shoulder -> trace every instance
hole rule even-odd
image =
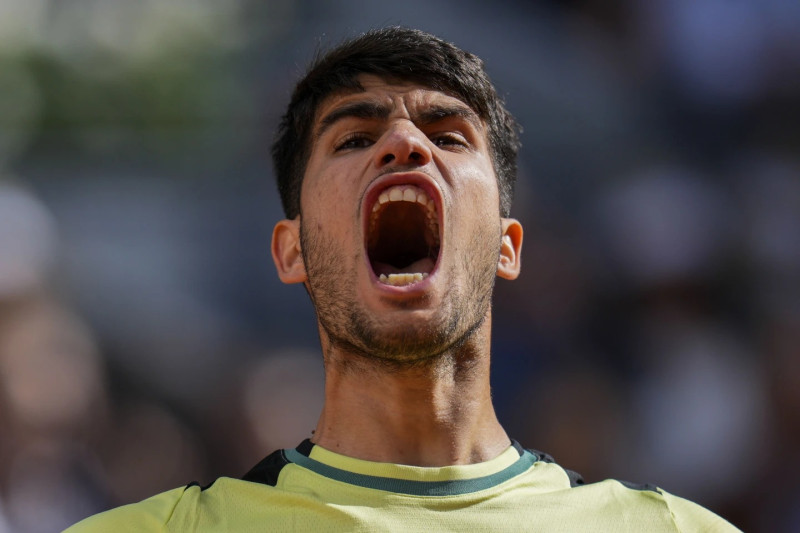
[[[90,517],[67,529],[62,533],[98,533],[102,532],[127,533],[187,533],[191,531],[228,531],[227,522],[220,524],[219,519],[224,516],[227,521],[231,516],[247,517],[264,502],[272,501],[265,494],[263,485],[225,477],[220,477],[205,488],[196,483],[167,491],[137,503],[122,506]]]
[[[717,533],[740,532],[740,530],[722,518],[711,511],[693,502],[671,494],[662,490],[660,492],[671,513],[677,527],[677,530],[682,532],[701,531],[711,533]]]
[[[654,485],[648,484],[636,484],[613,479],[592,483],[585,483],[580,475],[559,465],[547,454],[533,450],[529,450],[537,459],[556,471],[561,471],[562,485],[565,489],[567,480],[569,489],[558,492],[559,496],[575,505],[585,521],[594,521],[606,519],[620,526],[619,530],[623,530],[622,525],[662,524],[659,530],[683,532],[735,533],[741,531],[713,512],[689,500],[673,495]]]
[[[739,529],[711,511],[694,502],[671,494],[658,487],[648,484],[640,485],[614,480],[607,480],[603,482],[584,485],[590,492],[593,487],[597,489],[596,500],[603,503],[600,510],[614,516],[623,517],[625,521],[647,523],[661,522],[666,530],[682,533],[694,532],[719,533],[741,533]]]
[[[167,531],[167,525],[177,506],[187,492],[187,487],[180,487],[157,495],[137,503],[122,506],[90,517],[68,528],[64,533],[96,533],[113,531],[121,533],[130,532],[154,533]]]

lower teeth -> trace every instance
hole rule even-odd
[[[397,286],[401,286],[419,282],[428,277],[428,273],[400,273],[398,274],[382,274],[378,277],[381,283]]]

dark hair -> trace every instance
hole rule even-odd
[[[390,27],[371,31],[343,43],[315,60],[305,76],[296,86],[286,113],[282,118],[272,150],[279,191],[284,211],[288,218],[295,218],[300,213],[300,193],[306,167],[311,151],[311,134],[317,109],[325,98],[340,90],[362,90],[357,78],[361,74],[372,74],[386,79],[410,82],[453,96],[470,106],[488,126],[488,139],[500,194],[500,211],[503,216],[509,215],[516,175],[516,157],[519,146],[518,124],[506,109],[484,69],[480,58],[432,35],[418,30],[399,27]]]

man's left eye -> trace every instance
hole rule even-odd
[[[432,142],[438,147],[451,146],[466,146],[465,140],[461,137],[457,135],[453,134],[441,134],[432,138]]]

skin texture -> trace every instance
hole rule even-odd
[[[495,275],[514,280],[518,274],[523,230],[516,220],[500,218],[498,191],[483,122],[462,101],[419,86],[364,75],[359,79],[365,91],[335,94],[322,103],[315,119],[314,139],[301,194],[301,217],[280,221],[274,229],[272,251],[279,276],[286,283],[304,283],[316,309],[326,370],[326,402],[312,441],[328,449],[361,459],[427,466],[473,463],[488,460],[502,452],[510,442],[495,416],[489,390],[491,298]],[[394,183],[422,183],[437,197],[441,230],[441,250],[436,270],[422,282],[401,288],[382,286],[373,274],[365,251],[365,213],[373,206],[364,200],[371,190]]]

